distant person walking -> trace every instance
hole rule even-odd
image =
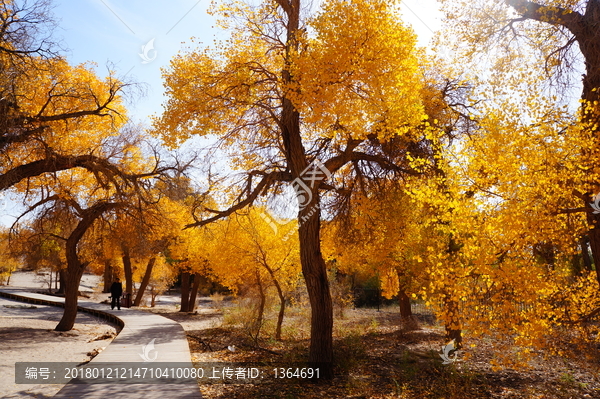
[[[122,295],[123,290],[122,285],[119,278],[118,279],[117,277],[111,286],[110,290],[111,294],[111,309],[113,309],[114,311],[115,305],[119,311],[120,309],[120,299]]]

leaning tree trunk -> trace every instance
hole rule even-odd
[[[65,291],[65,304],[63,316],[55,329],[57,331],[68,331],[72,329],[74,325],[77,313],[77,305],[79,284],[84,270],[87,264],[82,263],[78,256],[77,248],[81,239],[94,221],[106,211],[122,206],[119,204],[104,202],[100,202],[87,209],[82,211],[82,218],[78,224],[69,236],[66,242],[66,255],[67,263]]]
[[[188,304],[188,312],[192,312],[195,310],[196,304],[197,292],[198,294],[199,286],[201,281],[199,272],[193,275],[193,281],[192,285],[189,299]]]
[[[276,288],[280,302],[280,304],[277,321],[275,339],[279,341],[283,339],[281,337],[282,331],[282,326],[284,318],[286,306],[286,299],[280,284],[275,277],[273,272],[272,275],[272,279]],[[268,270],[271,272],[273,270]]]
[[[65,306],[63,315],[59,323],[55,328],[56,331],[68,331],[72,329],[74,325],[78,309],[77,305],[78,301],[78,289],[85,266],[79,263],[77,259],[66,259],[70,266],[66,272],[65,285]]]
[[[153,267],[156,261],[156,257],[150,258],[146,267],[145,273],[141,283],[134,301],[133,306],[139,306],[143,297],[145,290],[148,285],[150,280]]]

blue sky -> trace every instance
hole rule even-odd
[[[54,13],[59,23],[59,28],[56,32],[56,36],[62,39],[63,46],[68,49],[67,56],[70,62],[74,64],[91,61],[98,64],[98,74],[104,74],[109,63],[113,65],[120,76],[126,75],[134,80],[146,84],[147,91],[146,96],[128,105],[133,118],[142,121],[147,121],[148,115],[161,112],[163,100],[160,68],[168,65],[170,59],[194,36],[205,45],[210,45],[218,34],[223,38],[223,33],[214,28],[214,20],[205,12],[211,0],[54,0],[55,4]],[[421,45],[426,45],[435,29],[439,26],[439,15],[436,0],[404,0],[403,5],[404,20],[410,23],[420,37]],[[148,44],[152,39],[154,50],[146,51],[146,64],[140,54],[143,46]]]
[[[145,83],[147,91],[146,96],[128,105],[134,119],[145,120],[149,114],[161,112],[162,88],[160,68],[168,65],[170,58],[182,48],[182,42],[189,42],[192,36],[197,37],[207,44],[211,43],[216,32],[212,27],[214,21],[206,12],[208,0],[72,0],[55,0],[54,14],[59,21],[59,28],[55,34],[62,39],[63,46],[68,49],[67,56],[70,62],[74,64],[91,61],[98,65],[98,73],[104,75],[108,64],[113,66],[119,76],[126,76],[138,82]],[[143,53],[142,46],[147,45],[152,39],[154,49],[145,53],[147,64],[139,54]]]

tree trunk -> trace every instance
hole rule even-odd
[[[103,293],[108,293],[110,292],[110,288],[113,282],[113,277],[114,273],[113,269],[112,260],[110,259],[105,259],[104,266],[104,272],[103,276],[104,284]]]
[[[319,182],[314,186],[315,181],[310,182],[308,187],[303,183],[302,176],[308,165],[308,161],[302,141],[302,137],[300,129],[300,115],[290,98],[284,95],[281,108],[280,127],[282,142],[288,167],[293,179],[292,184],[299,183],[310,190],[302,192],[296,189],[298,202],[300,206],[298,215],[301,263],[311,306],[311,337],[309,353],[309,362],[311,366],[320,368],[320,379],[333,379],[333,308],[326,270],[326,266],[322,256],[320,245],[320,201],[318,188]],[[288,17],[286,28],[285,63],[281,73],[281,78],[284,85],[295,81],[291,68],[291,59],[298,50],[298,41],[296,37],[300,29],[300,0],[276,0]]]
[[[278,341],[282,341],[281,335],[282,333],[282,326],[284,318],[286,306],[286,299],[283,295],[279,295],[280,303],[280,307],[279,309],[277,322],[276,329],[275,339]]]
[[[587,272],[592,270],[592,262],[589,253],[589,239],[586,235],[580,239],[581,252],[583,263],[584,268]]]
[[[196,300],[199,287],[201,280],[199,273],[197,273],[193,275],[193,282],[190,294],[190,298],[188,304],[188,312],[192,312],[195,310],[196,304]]]
[[[600,36],[597,31],[597,27],[600,22],[600,2],[589,0],[587,4],[587,8],[581,20],[574,24],[564,24],[574,35],[584,59],[586,71],[582,80],[583,86],[581,98],[583,102],[581,108],[581,123],[589,132],[590,140],[595,140],[589,154],[592,164],[588,165],[595,171],[598,171],[597,156],[600,147],[600,110],[598,105],[600,100]],[[598,283],[600,284],[600,215],[587,212],[588,225],[592,226],[588,236]],[[588,190],[598,193],[598,182],[592,179],[587,182]],[[585,196],[586,208],[591,202],[591,196],[588,192]]]
[[[455,341],[455,348],[462,348],[462,336],[460,322],[459,304],[454,300],[450,298],[448,294],[444,300],[445,312],[451,318],[445,322],[445,336],[446,342],[453,340]]]
[[[123,205],[120,204],[105,202],[99,202],[89,208],[82,211],[82,218],[66,240],[66,256],[67,262],[65,292],[65,306],[63,315],[59,323],[54,330],[59,331],[68,331],[72,329],[74,325],[77,313],[77,309],[78,291],[81,278],[86,265],[81,263],[78,256],[77,248],[81,239],[94,221],[106,211]]]
[[[320,377],[326,379],[333,379],[333,341],[332,337],[333,325],[333,309],[325,262],[322,255],[320,245],[320,210],[316,201],[314,209],[305,208],[300,210],[300,226],[299,230],[302,271],[305,279],[311,307],[311,337],[309,353],[309,362],[311,366],[320,368]],[[312,215],[308,216],[312,210]]]
[[[63,315],[59,323],[55,328],[56,331],[68,331],[72,329],[74,325],[78,310],[77,306],[78,300],[78,289],[84,269],[83,265],[72,264],[68,271],[67,269],[65,281],[65,303]]]
[[[150,280],[151,275],[153,267],[156,261],[156,257],[150,258],[146,267],[146,270],[138,291],[134,301],[133,306],[139,306],[142,299],[147,286]]]
[[[181,277],[181,303],[180,312],[188,312],[189,302],[190,280],[190,273],[186,271],[187,272],[182,272]]]
[[[256,319],[254,322],[254,327],[250,333],[255,342],[256,346],[258,346],[258,341],[261,329],[263,324],[264,312],[266,301],[266,297],[263,286],[259,271],[257,269],[256,272],[257,285],[258,289],[259,301]]]
[[[132,268],[129,248],[123,246],[123,252],[122,259],[124,268],[125,282],[126,283],[125,288],[125,293],[133,294]]]
[[[590,230],[588,234],[590,239],[590,246],[592,251],[592,255],[594,266],[596,273],[597,280],[600,286],[600,230],[600,226],[593,225],[595,226]]]
[[[588,211],[586,214],[588,225],[592,227],[588,232],[589,243],[592,253],[592,257],[597,280],[600,286],[600,218],[600,214],[595,214]],[[593,203],[591,193],[586,193],[583,197],[585,207],[589,207],[589,203]]]
[[[398,298],[400,310],[401,319],[404,321],[407,321],[411,319],[413,314],[412,315],[412,310],[411,306],[410,299],[406,293],[403,289],[400,289],[398,294]]]
[[[156,306],[155,305],[156,297],[158,296],[158,292],[155,291],[153,286],[152,288],[151,286],[151,292],[150,290],[151,296],[151,303],[150,305],[152,308]]]
[[[284,318],[285,311],[286,305],[286,299],[280,284],[279,283],[272,268],[268,264],[265,254],[261,248],[262,258],[262,264],[268,272],[276,288],[280,302],[280,307],[278,315],[275,338],[276,340],[281,341],[281,335],[282,325]]]

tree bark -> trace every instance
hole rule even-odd
[[[587,272],[592,270],[592,263],[591,259],[589,255],[589,237],[585,236],[580,239],[581,252],[584,268]]]
[[[66,243],[66,257],[67,261],[65,295],[65,304],[63,316],[55,329],[57,331],[68,331],[72,329],[74,325],[77,313],[78,290],[82,274],[87,264],[81,262],[78,255],[77,248],[80,241],[86,232],[97,218],[107,211],[121,206],[122,204],[106,202],[99,202],[89,208],[82,211],[81,219],[78,224],[68,237]]]
[[[84,269],[84,265],[73,263],[66,273],[65,296],[65,303],[63,315],[59,323],[55,328],[56,331],[68,331],[72,329],[74,325],[78,310],[77,306],[78,300],[78,289]]]
[[[273,270],[269,265],[264,252],[260,247],[262,258],[262,264],[268,272],[271,277],[271,279],[276,288],[280,302],[280,306],[278,314],[278,319],[277,321],[275,339],[281,342],[281,338],[282,324],[284,319],[286,304],[286,299],[283,291],[277,279]]]
[[[150,258],[146,267],[145,273],[141,283],[134,301],[133,306],[139,306],[143,297],[145,291],[150,279],[153,267],[156,261],[156,257]]]
[[[311,307],[311,338],[309,354],[309,362],[312,366],[321,368],[321,378],[329,379],[333,378],[333,341],[332,337],[333,325],[333,308],[326,268],[320,248],[320,209],[315,201],[316,208],[312,209],[313,214],[309,216],[311,209],[305,208],[300,211],[300,218],[301,224],[299,229],[301,262],[303,274],[305,279]],[[302,218],[307,216],[307,220]]]
[[[196,304],[196,300],[199,287],[201,280],[199,273],[197,273],[193,275],[193,281],[188,304],[188,312],[192,312],[195,310]]]
[[[125,286],[125,293],[133,295],[132,267],[130,252],[129,248],[123,245],[123,251],[122,258],[124,270],[125,280],[126,285]]]
[[[286,304],[286,300],[284,296],[280,295],[279,297],[280,301],[280,305],[278,315],[275,338],[278,341],[282,341],[282,326],[285,314]]]
[[[594,262],[594,266],[596,273],[596,277],[600,286],[600,230],[600,226],[596,226],[590,230],[588,234],[590,239],[590,245],[592,252],[592,257]]]
[[[280,304],[277,321],[275,339],[281,341],[282,326],[284,318],[286,306],[286,299],[280,284],[274,277],[272,273],[272,278],[277,291],[280,302]]]
[[[256,346],[258,346],[258,341],[261,329],[263,324],[265,304],[266,304],[266,297],[263,286],[259,271],[256,269],[256,273],[257,285],[258,289],[259,301],[257,311],[257,315],[253,325],[252,331],[250,332],[252,337],[255,342]]]
[[[592,226],[591,227],[587,234],[592,255],[593,262],[596,273],[597,282],[600,286],[600,218],[600,214],[595,214],[589,211],[585,213],[586,215],[588,226]],[[584,206],[587,208],[592,201],[592,197],[590,193],[587,193],[583,195]]]
[[[190,273],[186,271],[187,272],[182,272],[181,277],[181,303],[180,312],[188,312],[189,303],[190,283]]]
[[[156,297],[158,296],[158,292],[155,292],[153,287],[151,287],[151,307],[155,307]]]
[[[412,317],[412,310],[411,306],[410,299],[406,293],[403,289],[400,289],[398,294],[398,298],[400,310],[401,319],[404,321],[410,320]]]

